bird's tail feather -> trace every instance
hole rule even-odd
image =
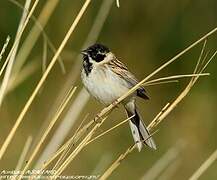
[[[150,134],[147,129],[141,117],[135,107],[134,113],[126,109],[128,116],[129,117],[133,116],[129,122],[129,123],[133,137],[134,140],[137,145],[138,150],[141,151],[141,149],[143,145],[143,143],[150,147],[151,148],[156,149],[156,146],[154,141],[152,137],[150,137]]]

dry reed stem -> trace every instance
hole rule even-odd
[[[108,178],[112,173],[121,163],[136,147],[136,144],[138,143],[135,143],[129,147],[126,151],[119,156],[117,160],[115,160],[112,164],[103,174],[99,179],[102,180],[104,180]],[[144,142],[154,135],[157,131],[153,132],[155,133],[150,134],[150,136],[141,142]]]
[[[64,154],[64,152],[67,148],[68,147],[71,145],[72,146],[74,146],[74,140],[78,132],[81,132],[80,129],[83,124],[84,120],[85,122],[86,116],[82,121],[78,128],[72,137],[60,148],[55,153],[50,159],[46,161],[40,169],[41,170],[42,170],[46,169],[49,164],[57,157],[63,152]]]
[[[74,146],[73,142],[74,138],[79,130],[80,130],[83,124],[89,115],[90,114],[87,114],[82,121],[79,126],[76,130],[70,141],[70,143],[69,143],[67,148],[65,148],[60,157],[53,168],[53,170],[58,168],[62,162],[66,157],[68,153],[69,153],[71,148]]]
[[[1,62],[3,54],[4,54],[6,49],[8,45],[10,40],[10,36],[7,36],[6,40],[4,44],[0,53],[0,62]],[[0,73],[0,77],[1,75],[3,73]],[[2,72],[2,67],[1,70]]]
[[[81,142],[69,156],[62,164],[57,170],[54,175],[54,177],[57,176],[59,176],[65,169],[75,157],[83,148],[85,145],[91,138],[94,133],[101,125],[107,118],[106,116],[103,120],[102,118],[102,121],[96,124],[97,125],[92,128],[92,129],[85,137]]]
[[[108,133],[120,126],[126,123],[127,121],[128,123],[130,119],[134,117],[134,115],[126,119],[115,125],[111,128],[107,129],[109,130],[104,130],[103,133],[100,134],[95,137],[94,137],[89,141],[85,144],[87,145],[92,142],[103,136]]]
[[[22,152],[20,156],[17,164],[15,170],[17,171],[22,169],[20,168],[22,168],[25,161],[26,157],[31,145],[33,137],[32,139],[32,136],[28,136],[28,137],[24,145]]]
[[[25,105],[17,119],[14,125],[6,139],[3,144],[0,150],[0,159],[1,159],[5,152],[12,139],[13,138],[16,131],[23,119],[29,108],[36,96],[46,79],[51,70],[55,63],[58,57],[62,51],[71,35],[74,31],[75,28],[86,10],[91,0],[86,0],[84,4],[76,17],[67,33],[59,47],[56,53],[52,59],[46,70],[36,87],[31,95],[27,101]],[[36,0],[35,3],[39,1],[37,0]]]
[[[59,2],[59,0],[54,0],[50,1],[46,1],[46,2],[41,11],[39,15],[38,20],[33,17],[35,16],[32,16],[33,20],[35,21],[35,25],[32,28],[28,34],[28,35],[22,45],[17,55],[17,60],[14,66],[14,67],[13,71],[14,75],[19,75],[20,70],[27,59],[31,51],[40,35],[41,32],[43,32],[43,35],[51,46],[51,48],[53,51],[54,52],[56,51],[53,45],[50,41],[43,29],[46,25],[49,19],[54,11],[56,7]],[[23,7],[19,5],[19,7],[20,7],[22,8]]]
[[[39,1],[40,0],[35,0],[35,1],[30,11],[25,20],[24,25],[23,23],[22,27],[18,33],[14,43],[7,57],[6,62],[9,61],[11,56],[16,48],[16,46],[17,46],[22,35],[29,20],[29,19],[33,13]],[[14,128],[12,130],[9,135],[6,139],[1,147],[0,152],[0,160],[1,160],[7,148],[7,147],[11,140],[13,136],[16,129],[16,124],[19,124],[17,123],[16,123]]]
[[[101,155],[100,154],[100,159],[97,163],[94,168],[91,172],[90,174],[96,176],[96,180],[99,176],[101,175],[99,175],[101,171],[102,172],[105,167],[107,167],[112,160],[112,154],[110,151],[108,154],[108,151],[105,155],[105,153]]]
[[[119,9],[120,6],[120,1],[118,0],[116,0],[116,4]]]
[[[195,74],[199,68],[200,64],[203,64],[203,62],[201,62],[206,46],[207,42],[207,39],[205,39],[203,44],[202,49],[199,56],[196,66],[193,73]],[[206,58],[207,57],[204,57],[204,61]]]
[[[190,74],[176,75],[170,76],[159,78],[152,80],[148,81],[142,85],[146,85],[145,86],[153,83],[157,83],[162,81],[174,79],[176,80],[182,78],[194,77],[199,76],[206,76],[210,75],[209,73],[205,73],[197,74],[193,73],[195,74]]]
[[[15,64],[14,65],[12,74],[14,75],[12,76],[19,76],[19,72],[26,60],[37,40],[41,32],[42,34],[43,40],[46,41],[49,47],[55,55],[56,49],[44,30],[45,29],[43,29],[52,13],[54,10],[57,4],[56,5],[56,0],[52,0],[54,1],[47,1],[42,10],[39,16],[38,21],[34,15],[30,16],[31,20],[35,23],[33,27],[28,34],[27,37],[23,43],[17,55]],[[7,0],[12,3],[24,11],[28,11],[23,7],[23,5],[16,0]],[[61,56],[59,56],[58,59],[62,72],[65,73],[65,68]],[[41,23],[39,22],[40,20],[41,22]]]
[[[76,97],[73,101],[66,113],[62,119],[61,122],[55,130],[55,131],[52,136],[52,137],[41,154],[41,155],[37,162],[37,166],[35,167],[41,167],[42,163],[51,157],[58,149],[62,144],[70,131],[76,120],[82,112],[84,107],[84,103],[82,103],[86,100],[86,96],[89,95],[86,91],[87,90],[83,90],[78,93],[77,93]]]
[[[47,55],[47,43],[44,39],[43,44],[43,49],[42,62],[42,72],[44,73],[46,71],[46,67]]]
[[[1,62],[2,57],[5,52],[6,49],[10,40],[10,37],[8,36],[4,44],[0,54],[0,62]],[[3,74],[4,70],[7,65],[8,61],[5,61],[2,66],[0,70],[0,78],[2,74]]]
[[[148,128],[150,131],[160,123],[181,101],[189,92],[198,79],[200,77],[198,76],[194,77],[192,77],[190,81],[187,85],[186,87],[180,94],[172,103],[168,103],[162,110],[154,119],[148,126]],[[108,178],[112,173],[120,164],[120,157],[122,161],[131,151],[132,152],[135,147],[135,144],[134,146],[129,148],[125,153],[121,154],[117,160],[107,169],[101,177],[100,179],[103,180]],[[207,66],[215,56],[217,54],[217,50],[210,58],[207,62],[207,63],[203,65],[201,69],[197,68],[199,67],[197,64],[194,70],[194,72],[198,73],[202,73],[205,69]],[[205,48],[205,46],[202,47]],[[200,60],[201,59],[197,60],[200,61]],[[130,151],[129,150],[130,148]]]
[[[186,147],[186,143],[182,140],[179,140],[175,145],[167,150],[167,152],[162,155],[157,161],[145,174],[141,179],[144,180],[153,180],[157,178],[170,164],[173,164],[178,160],[180,152]]]
[[[169,165],[159,177],[158,180],[163,180],[174,179],[171,177],[174,177],[174,175],[180,168],[180,164],[181,166],[182,161],[181,159],[177,159],[177,160]]]
[[[171,112],[181,101],[189,92],[198,79],[200,77],[198,76],[194,77],[193,76],[191,80],[186,87],[181,93],[175,100],[174,102],[169,104],[168,106],[163,108],[162,110],[154,119],[149,125],[147,128],[150,130],[154,128],[156,126]],[[197,73],[202,73],[210,62],[215,56],[217,52],[217,51],[216,51],[207,62],[199,71],[198,68],[199,67],[197,64],[194,70],[195,72],[200,71]],[[197,60],[200,61],[200,60],[201,59]]]
[[[3,100],[5,96],[8,85],[9,79],[11,75],[12,69],[16,56],[18,48],[21,39],[21,35],[23,34],[20,34],[23,29],[24,31],[25,26],[25,22],[27,21],[28,16],[28,12],[31,2],[31,0],[26,0],[25,5],[25,9],[27,9],[27,11],[23,11],[23,13],[20,21],[18,26],[17,33],[15,39],[16,44],[14,43],[13,47],[12,45],[13,51],[10,51],[10,52],[5,62],[7,65],[5,73],[0,87],[0,107],[1,107]]]
[[[45,140],[51,130],[59,118],[69,101],[70,101],[76,90],[76,87],[72,88],[71,88],[67,94],[65,98],[60,106],[58,111],[56,113],[48,126],[43,135],[34,149],[34,150],[29,159],[28,160],[28,161],[22,171],[23,174],[20,176],[19,180],[22,179],[22,176],[25,172],[30,166],[32,162],[36,156]]]
[[[6,93],[7,94],[14,90],[16,88],[32,75],[39,69],[40,65],[38,61],[33,61],[29,62],[19,73],[19,76],[13,76],[13,73],[8,84],[8,87]]]
[[[180,81],[176,80],[167,80],[169,81],[165,81],[153,83],[147,83],[143,84],[144,87],[151,86],[159,85],[173,83],[177,83]]]
[[[195,180],[199,179],[200,176],[213,164],[213,162],[217,160],[217,149],[216,149],[203,164],[199,167],[189,179],[190,180]]]
[[[128,154],[129,154],[135,149],[136,145],[135,143],[134,145],[128,148],[125,153],[121,154],[115,162],[114,160],[114,162],[103,174],[99,179],[100,180],[104,180],[108,178],[117,167],[121,164],[122,160],[126,158]]]

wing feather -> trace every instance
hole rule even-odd
[[[137,84],[138,82],[138,81],[134,75],[129,71],[126,65],[125,65],[120,61],[116,58],[112,59],[112,60],[108,62],[108,65],[113,71],[114,72],[127,82],[129,84],[129,88],[131,88]],[[146,93],[145,88],[141,87],[137,89],[137,96],[146,100],[150,98],[146,95]]]

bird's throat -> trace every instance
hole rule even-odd
[[[89,60],[87,57],[86,59],[84,59],[83,63],[83,67],[85,71],[86,76],[88,76],[91,71],[93,67],[93,65]]]

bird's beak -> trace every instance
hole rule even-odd
[[[83,55],[88,55],[87,51],[86,50],[82,50],[81,53]]]

